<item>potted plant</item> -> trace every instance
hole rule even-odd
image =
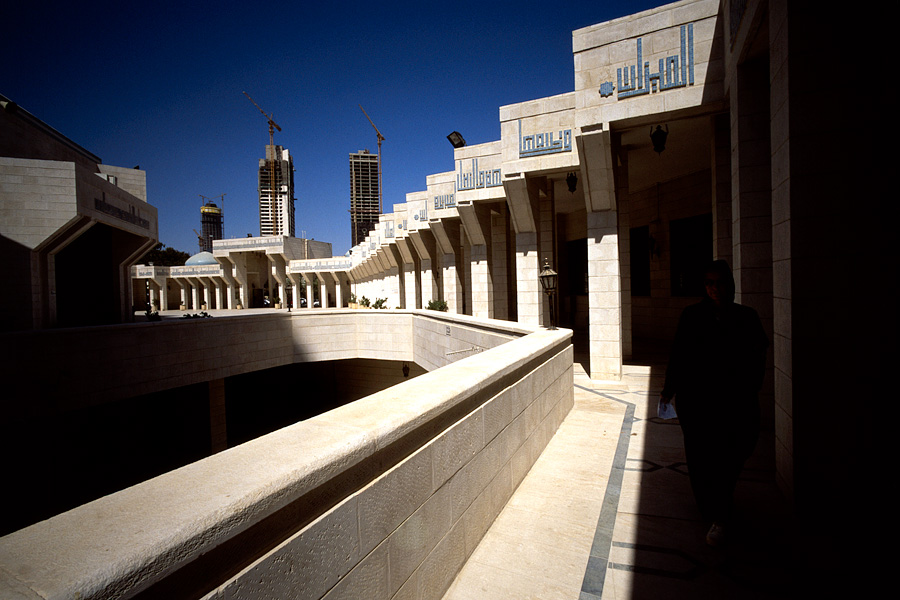
[[[281,309],[282,305],[280,297],[276,296],[273,300],[275,309]]]

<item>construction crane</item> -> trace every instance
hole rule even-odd
[[[252,102],[268,121],[270,140],[270,145],[274,146],[274,130],[276,129],[280,132],[282,131],[280,126],[273,121],[273,115],[267,114],[249,95],[245,90],[243,94]]]
[[[360,104],[359,107],[366,117],[376,132],[377,137],[378,157],[379,190],[379,214],[383,213],[383,204],[382,200],[383,196],[382,185],[382,172],[381,149],[381,144],[385,139],[369,116]]]
[[[204,243],[204,241],[202,235],[195,229],[193,229],[194,233],[197,235],[198,239],[198,243],[200,251],[203,251]]]

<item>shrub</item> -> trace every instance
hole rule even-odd
[[[430,300],[426,308],[430,310],[433,310],[447,312],[448,310],[448,303],[444,300]]]

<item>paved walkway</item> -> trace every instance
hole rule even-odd
[[[738,520],[725,548],[710,548],[705,543],[706,523],[699,522],[684,463],[680,430],[677,423],[656,418],[656,401],[662,381],[663,368],[627,367],[623,383],[591,381],[576,362],[575,406],[445,595],[444,600],[597,600],[709,598],[782,598],[791,596],[789,563],[790,546],[783,501],[772,480],[770,439],[762,438],[743,475],[737,493]]]

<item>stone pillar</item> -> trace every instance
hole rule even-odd
[[[725,113],[713,117],[712,161],[711,170],[713,180],[712,185],[713,200],[712,204],[713,216],[713,255],[715,259],[725,259],[729,265],[733,264],[732,218],[732,210],[730,144],[729,116]]]
[[[331,272],[330,274],[334,282],[335,296],[335,307],[339,308],[343,308],[344,305],[343,298],[341,280],[340,273],[336,272]]]
[[[588,224],[588,278],[590,345],[590,375],[592,379],[620,379],[623,355],[622,338],[620,268],[619,257],[617,211],[587,212]]]
[[[509,290],[507,257],[510,240],[508,234],[508,213],[505,205],[494,205],[499,209],[498,213],[491,216],[491,234],[492,238],[490,259],[493,302],[493,317],[497,319],[509,320]]]
[[[517,306],[518,322],[533,325],[545,325],[543,311],[543,295],[538,278],[541,268],[538,252],[538,236],[537,232],[516,233],[516,240]]]
[[[164,311],[165,310],[169,310],[168,299],[168,278],[162,278],[158,284],[159,296],[159,309]]]
[[[159,285],[153,279],[149,279],[148,284],[150,296],[150,310],[156,310],[160,305],[161,307]]]
[[[313,286],[313,279],[314,275],[310,273],[303,273],[303,276],[306,283],[306,290],[307,308],[312,308],[314,299]]]
[[[208,381],[209,407],[211,442],[211,453],[216,453],[228,449],[227,436],[226,405],[225,398],[225,383],[223,378]]]
[[[447,304],[449,312],[462,313],[462,286],[460,270],[457,266],[461,264],[460,247],[460,221],[456,219],[442,219],[429,222],[437,240],[441,256],[441,273],[443,285],[443,299]]]
[[[323,277],[321,277],[317,272],[316,277],[318,280],[319,289],[320,307],[323,308],[328,308],[328,292],[327,285]]]
[[[410,239],[413,243],[416,252],[419,257],[419,278],[421,285],[421,298],[419,302],[419,307],[425,307],[431,300],[440,299],[440,291],[438,284],[435,261],[436,253],[436,244],[433,233],[428,228],[410,231]]]
[[[270,290],[272,294],[272,300],[274,305],[275,298],[280,298],[286,307],[287,300],[285,297],[284,287],[286,275],[287,265],[283,255],[277,254],[268,254],[267,256],[270,262],[270,282],[274,280],[270,285]]]
[[[187,282],[183,279],[178,278],[176,281],[180,288],[180,305],[185,306],[187,309],[188,303],[189,291]]]
[[[249,287],[246,264],[246,253],[234,252],[228,254],[228,260],[234,265],[232,275],[235,283],[232,287],[233,293],[230,294],[243,308],[249,308],[249,300],[247,293]]]
[[[207,309],[218,308],[218,306],[215,301],[215,286],[213,280],[209,277],[205,277],[201,279],[204,292],[204,301],[207,305]]]
[[[406,273],[404,272],[405,262],[397,243],[392,243],[387,249],[393,256],[393,261],[397,266],[397,307],[406,308]]]
[[[462,225],[471,244],[470,253],[470,262],[472,293],[472,316],[487,318],[494,318],[493,254],[493,234],[491,224],[491,209],[483,203],[466,202],[458,205]]]
[[[732,266],[736,288],[735,301],[757,310],[768,339],[772,341],[773,329],[772,215],[772,190],[768,62],[759,60],[751,60],[738,68],[736,81],[732,81],[730,93],[731,109],[732,236],[733,248]],[[771,351],[767,356],[766,376],[759,398],[764,429],[770,429],[774,416],[774,365]]]
[[[399,265],[393,252],[393,244],[382,246],[378,252],[384,268],[384,289],[388,307],[393,308],[400,305]]]
[[[220,278],[214,279],[216,302],[216,309],[224,309],[229,307],[226,300],[227,296],[227,286],[225,281]]]
[[[404,298],[403,308],[410,309],[421,308],[420,298],[416,283],[418,268],[416,263],[418,262],[418,257],[412,244],[407,238],[397,238],[397,248],[402,258],[401,277],[403,278]]]
[[[544,178],[526,179],[523,175],[504,179],[504,184],[510,216],[516,232],[516,263],[517,317],[519,322],[535,325],[547,325],[544,316],[544,300],[538,277],[541,268],[540,245],[539,211],[541,195],[545,195],[546,180]]]

